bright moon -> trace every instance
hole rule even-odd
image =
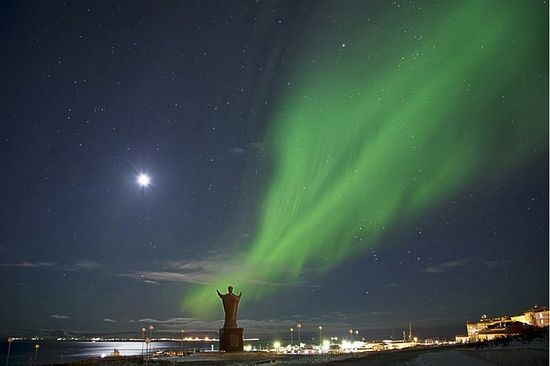
[[[150,183],[151,181],[149,176],[143,173],[139,175],[137,179],[138,184],[143,187],[146,187],[151,184]]]

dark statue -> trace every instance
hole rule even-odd
[[[237,295],[233,293],[233,287],[229,285],[227,294],[222,294],[216,289],[218,296],[222,299],[225,315],[224,327],[219,330],[220,336],[220,350],[227,352],[236,352],[243,351],[243,342],[244,338],[243,333],[243,328],[237,328],[237,315],[238,305],[242,295],[242,291]]]
[[[229,285],[227,294],[222,294],[217,290],[218,295],[222,300],[225,313],[225,317],[224,328],[237,328],[237,314],[238,306],[242,293],[242,291],[237,295],[233,293],[233,287]]]

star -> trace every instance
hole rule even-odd
[[[145,188],[151,184],[151,180],[149,176],[147,174],[143,173],[141,173],[137,178],[137,183],[141,186]]]

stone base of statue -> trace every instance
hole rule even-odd
[[[220,351],[231,352],[243,352],[243,328],[220,328],[219,333]]]

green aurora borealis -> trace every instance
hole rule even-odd
[[[239,272],[227,274],[222,269],[212,285],[195,287],[185,295],[184,308],[196,314],[205,314],[219,304],[214,289],[224,289],[230,282],[238,290],[243,289],[247,299],[258,299],[273,291],[274,286],[287,286],[317,273],[324,273],[343,261],[376,245],[377,237],[419,211],[434,208],[456,190],[484,177],[498,177],[547,151],[548,122],[548,6],[542,2],[512,1],[468,1],[437,6],[430,4],[421,9],[394,5],[368,20],[358,17],[349,9],[323,9],[328,13],[347,20],[345,28],[323,24],[323,15],[314,16],[301,34],[299,59],[288,72],[290,81],[276,106],[264,141],[266,151],[273,161],[265,197],[261,197],[257,229],[249,243],[237,248],[243,261]]]

